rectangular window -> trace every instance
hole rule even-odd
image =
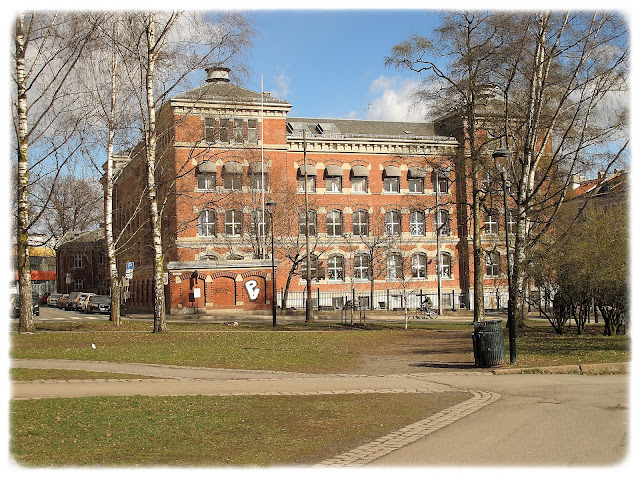
[[[99,255],[98,253],[97,264],[100,266],[104,266],[105,262],[105,258],[104,254],[100,253]]]
[[[399,193],[400,191],[400,181],[399,177],[385,177],[384,180],[384,192],[389,193]]]
[[[484,217],[484,230],[485,234],[490,234],[494,235],[498,233],[497,214],[493,212],[489,213],[486,213]]]
[[[244,120],[242,119],[234,119],[233,134],[234,132],[234,142],[240,144],[244,143]]]
[[[424,179],[422,178],[409,178],[408,181],[409,193],[417,193],[422,194],[424,191]]]
[[[228,118],[221,118],[220,121],[220,133],[219,131],[220,142],[225,143],[229,143],[230,141],[230,136],[229,129],[230,119]]]
[[[248,119],[247,122],[248,143],[253,144],[258,144],[258,119]]]
[[[75,279],[74,282],[74,290],[77,292],[82,292],[84,288],[84,283],[83,279]]]
[[[267,174],[258,173],[254,173],[250,175],[250,189],[253,191],[261,191],[264,189],[266,192],[268,181]],[[264,181],[264,186],[263,184]]]
[[[367,178],[365,177],[353,177],[351,181],[351,192],[354,193],[367,193]]]
[[[241,182],[241,175],[233,173],[224,173],[224,189],[228,191],[239,191],[242,189]]]
[[[83,258],[81,254],[74,254],[73,257],[73,268],[75,269],[79,269],[83,268]]]
[[[215,122],[215,118],[209,117],[204,118],[205,136],[205,141],[213,144],[216,140]]]
[[[215,173],[201,173],[197,175],[197,188],[200,190],[215,190]]]
[[[342,191],[342,177],[334,176],[325,178],[325,188],[327,193],[338,193]]]
[[[307,175],[307,192],[316,192],[316,176],[312,175]],[[305,180],[304,176],[298,176],[298,192],[304,193],[305,189]]]
[[[369,266],[370,268],[369,256],[365,254],[359,254],[354,257],[354,275],[355,279],[360,280],[365,280],[369,279]]]
[[[426,279],[427,275],[426,269],[427,261],[426,255],[422,254],[417,254],[413,256],[411,260],[412,266],[412,277],[419,279]]]

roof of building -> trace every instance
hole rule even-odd
[[[579,182],[578,186],[569,192],[568,199],[575,199],[581,197],[603,195],[625,195],[628,187],[627,176],[626,170],[615,170],[611,176],[603,179],[601,175],[597,178]]]
[[[67,232],[62,238],[60,242],[59,247],[63,246],[64,244],[71,243],[93,243],[104,239],[104,228],[98,228],[89,232],[71,231]]]
[[[246,102],[255,103],[265,102],[271,104],[281,104],[285,106],[291,105],[284,100],[273,97],[265,92],[263,101],[260,93],[231,83],[211,82],[192,90],[177,95],[171,99],[173,100],[200,101],[216,101],[246,103]]]
[[[334,119],[303,117],[287,117],[289,134],[300,134],[304,131],[311,135],[323,135],[328,136],[332,135],[351,136],[412,138],[419,137],[430,137],[447,138],[436,135],[433,123],[427,122],[402,122],[371,120],[345,119]]]

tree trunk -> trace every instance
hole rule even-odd
[[[156,127],[154,89],[153,79],[156,55],[155,47],[156,43],[155,36],[155,15],[150,14],[149,23],[146,30],[148,50],[148,62],[146,74],[146,93],[148,122],[146,159],[147,163],[147,181],[150,219],[153,253],[153,294],[154,320],[153,333],[166,332],[165,303],[164,286],[163,282],[164,262],[162,247],[161,225],[158,204],[158,190],[156,182]]]
[[[29,218],[28,165],[28,109],[26,87],[25,58],[26,52],[26,41],[23,29],[24,15],[20,14],[16,21],[15,38],[17,94],[18,105],[17,112],[18,117],[17,136],[18,147],[17,186],[17,200],[18,208],[16,224],[16,245],[17,253],[16,257],[19,287],[20,307],[18,327],[18,332],[29,332],[34,330],[33,319],[29,248],[29,236],[28,232]]]

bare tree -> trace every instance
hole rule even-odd
[[[103,219],[103,212],[100,206],[103,197],[101,186],[95,178],[86,178],[68,175],[57,178],[48,175],[35,185],[31,193],[33,211],[42,212],[39,223],[36,227],[39,233],[51,239],[56,246],[66,233],[72,231],[86,231],[90,229],[97,228]]]
[[[95,31],[95,25],[85,21],[83,15],[44,13],[19,14],[15,21],[14,38],[14,73],[13,80],[15,87],[13,102],[15,143],[17,165],[16,192],[17,213],[16,218],[16,230],[17,264],[20,292],[20,314],[18,332],[33,331],[29,250],[29,230],[39,219],[39,215],[30,215],[29,187],[36,181],[49,174],[58,175],[62,166],[70,162],[80,147],[80,115],[74,111],[73,95],[68,95],[73,89],[75,69],[89,40]]]
[[[498,15],[498,21],[511,37],[497,84],[504,98],[503,125],[499,136],[504,139],[504,145],[514,151],[513,161],[503,165],[511,181],[511,195],[516,211],[516,229],[510,297],[520,324],[524,315],[524,290],[527,255],[544,234],[554,223],[569,188],[571,175],[600,167],[598,157],[605,158],[605,170],[611,167],[625,148],[627,109],[624,98],[627,88],[628,64],[628,31],[623,18],[613,12],[543,12],[511,17]],[[612,152],[607,155],[595,154],[598,148],[610,144]]]
[[[444,15],[441,26],[435,30],[433,38],[415,35],[393,47],[391,55],[385,60],[387,64],[419,73],[426,72],[432,74],[417,94],[422,101],[435,103],[440,113],[445,111],[462,118],[462,130],[456,133],[464,146],[457,175],[460,184],[466,185],[467,178],[471,177],[472,188],[471,217],[473,232],[474,292],[474,321],[484,320],[484,274],[482,236],[480,219],[485,195],[482,185],[482,176],[485,166],[484,150],[486,142],[484,113],[481,108],[485,105],[487,89],[492,85],[502,48],[501,38],[497,27],[491,20],[490,14],[483,12],[458,12]]]

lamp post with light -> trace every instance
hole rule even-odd
[[[510,150],[503,148],[499,148],[492,154],[496,168],[500,173],[502,182],[503,196],[503,201],[505,216],[505,239],[506,253],[507,273],[508,293],[507,320],[510,355],[510,364],[516,364],[516,335],[514,313],[514,297],[512,287],[512,273],[509,243],[508,215],[507,196],[507,170],[504,163],[510,163],[513,154]]]
[[[275,211],[276,203],[273,199],[269,199],[269,200],[266,204],[267,210],[269,214],[269,218],[271,225],[271,252],[272,274],[272,322],[274,328],[276,325],[276,285],[275,268],[274,245],[274,230],[273,215]]]

